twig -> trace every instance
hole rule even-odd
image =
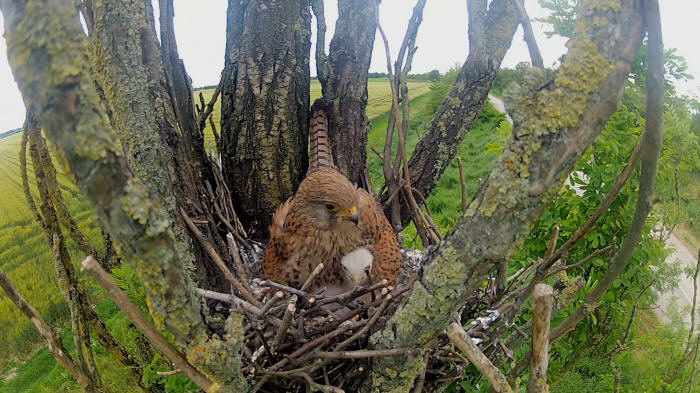
[[[212,382],[203,374],[193,367],[178,350],[171,345],[167,340],[141,313],[120,290],[92,256],[89,256],[82,261],[82,269],[89,272],[106,293],[129,318],[134,324],[149,340],[156,348],[170,359],[176,367],[180,369],[196,384],[207,392],[213,386]]]
[[[684,351],[685,356],[690,353],[690,348],[693,336],[695,332],[696,314],[697,307],[698,285],[698,276],[700,272],[700,249],[698,253],[695,271],[693,277],[693,298],[690,312],[691,322],[690,328],[686,344]]]
[[[606,247],[596,250],[580,261],[574,264],[568,265],[564,265],[558,268],[551,271],[547,274],[546,279],[562,271],[581,267],[591,260],[600,255],[608,252],[615,249],[616,245],[612,244]]]
[[[460,156],[456,156],[459,172],[460,179],[461,193],[461,205],[462,215],[466,214],[468,204],[467,197],[467,190],[466,183],[464,175],[462,160]]]
[[[156,372],[156,374],[162,377],[167,377],[178,374],[182,372],[180,369],[174,369],[176,370],[166,371],[160,371]]]
[[[209,102],[203,107],[198,115],[198,119],[197,119],[200,132],[203,132],[206,126],[207,119],[211,114],[213,112],[214,106],[220,94],[221,90],[221,80],[215,90]]]
[[[315,296],[307,292],[291,287],[269,280],[265,280],[260,282],[261,286],[274,288],[295,295],[304,299],[308,299],[312,297],[317,298],[322,298],[322,296]]]
[[[263,314],[261,309],[231,294],[225,294],[199,288],[196,288],[196,291],[200,296],[232,304],[236,309],[253,315],[254,317],[263,318],[274,326],[280,326],[282,323],[280,319],[273,316]]]
[[[533,330],[531,351],[532,355],[530,364],[531,368],[528,385],[528,393],[541,393],[548,392],[547,381],[547,373],[549,361],[549,340],[550,322],[553,300],[553,290],[551,286],[544,284],[539,284],[535,286],[533,297]]]
[[[63,345],[61,338],[41,317],[36,311],[22,296],[16,289],[2,270],[0,270],[0,285],[8,296],[25,316],[29,319],[45,340],[48,347],[56,361],[72,374],[83,389],[90,393],[97,392],[91,378],[81,369],[76,365]]]
[[[321,272],[324,268],[324,264],[320,262],[314,269],[309,276],[300,289],[302,290],[300,291],[307,291],[308,287],[313,283],[316,278]]]
[[[376,357],[381,357],[404,356],[416,353],[417,349],[408,347],[410,348],[398,348],[375,350],[340,351],[329,352],[321,351],[317,351],[313,352],[313,355],[321,358],[332,359],[358,359]]]
[[[352,336],[337,345],[334,349],[334,351],[340,351],[347,347],[350,344],[366,334],[369,330],[377,321],[386,309],[392,297],[391,294],[388,294],[380,306],[375,312],[369,320],[368,323]]]
[[[242,283],[236,278],[223,260],[214,248],[212,244],[204,238],[201,232],[191,220],[184,209],[180,208],[182,218],[190,230],[195,236],[196,238],[222,272],[227,280],[236,288],[247,301],[256,306],[263,306]]]
[[[471,363],[490,381],[493,388],[496,392],[514,392],[501,372],[491,362],[483,353],[467,334],[461,326],[457,322],[453,322],[449,325],[448,332],[448,336],[451,342],[458,348],[464,352]]]
[[[284,315],[282,319],[282,324],[279,326],[271,347],[271,351],[273,354],[276,353],[283,341],[291,324],[293,316],[296,312],[296,306],[297,296],[293,295],[290,299],[285,310]]]
[[[246,286],[246,288],[250,290],[250,288],[248,284],[249,280],[249,272],[247,268],[243,263],[240,256],[240,252],[233,235],[230,231],[226,236],[227,244],[229,249],[229,253],[233,260],[235,265],[242,284]]]
[[[554,253],[555,248],[558,240],[560,230],[559,226],[554,226],[548,247],[548,248],[545,255],[545,259],[547,259],[551,258]],[[517,2],[519,0],[513,0]]]

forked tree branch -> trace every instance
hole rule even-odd
[[[523,243],[533,223],[551,201],[576,163],[603,128],[606,121],[615,110],[642,39],[641,7],[637,0],[621,0],[620,8],[581,14],[574,37],[568,44],[569,51],[551,88],[526,92],[513,104],[514,136],[506,145],[489,176],[468,207],[467,213],[431,254],[409,295],[383,329],[372,336],[371,343],[377,349],[429,344],[448,323],[452,315],[484,280],[497,263],[512,254]],[[412,385],[416,375],[405,370],[420,370],[422,359],[405,358],[377,359],[372,371],[374,389],[390,391]],[[498,8],[499,1],[493,0],[488,13]],[[584,0],[580,7],[592,7],[592,2]],[[511,8],[513,0],[509,0],[504,5]],[[453,97],[447,101],[459,101]]]

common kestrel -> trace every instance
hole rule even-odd
[[[324,268],[310,289],[344,290],[355,286],[367,278],[367,270],[373,282],[386,279],[392,282],[396,280],[402,259],[401,253],[394,233],[377,200],[366,191],[354,185],[334,167],[328,134],[326,112],[320,99],[313,104],[310,125],[310,163],[308,172],[295,194],[277,209],[270,227],[270,240],[266,248],[262,264],[264,276],[274,281],[300,288],[318,264],[324,263]]]

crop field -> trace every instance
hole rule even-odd
[[[65,320],[67,309],[58,288],[53,261],[43,234],[29,212],[22,189],[18,151],[21,140],[21,134],[16,134],[0,139],[0,265],[18,289],[39,312],[50,322]],[[26,352],[37,342],[39,335],[29,322],[3,293],[0,298],[0,362],[14,354]],[[83,230],[95,246],[99,247],[98,241],[100,237],[96,219],[79,194],[78,190],[66,176],[59,176],[59,182],[68,207]],[[73,243],[69,241],[68,245],[76,264],[82,257]],[[38,193],[34,187],[31,160],[28,160],[28,166],[30,185],[36,196]]]

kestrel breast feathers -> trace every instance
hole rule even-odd
[[[334,167],[328,135],[326,114],[320,99],[313,104],[309,131],[310,137],[310,163],[308,172],[295,194],[277,209],[270,227],[270,240],[265,250],[262,267],[265,278],[298,288],[302,286],[319,263],[324,263],[324,268],[309,289],[316,291],[326,289],[347,290],[364,281],[368,272],[373,283],[385,279],[391,282],[396,280],[402,259],[400,250],[392,228],[375,198],[364,190],[355,186]]]

